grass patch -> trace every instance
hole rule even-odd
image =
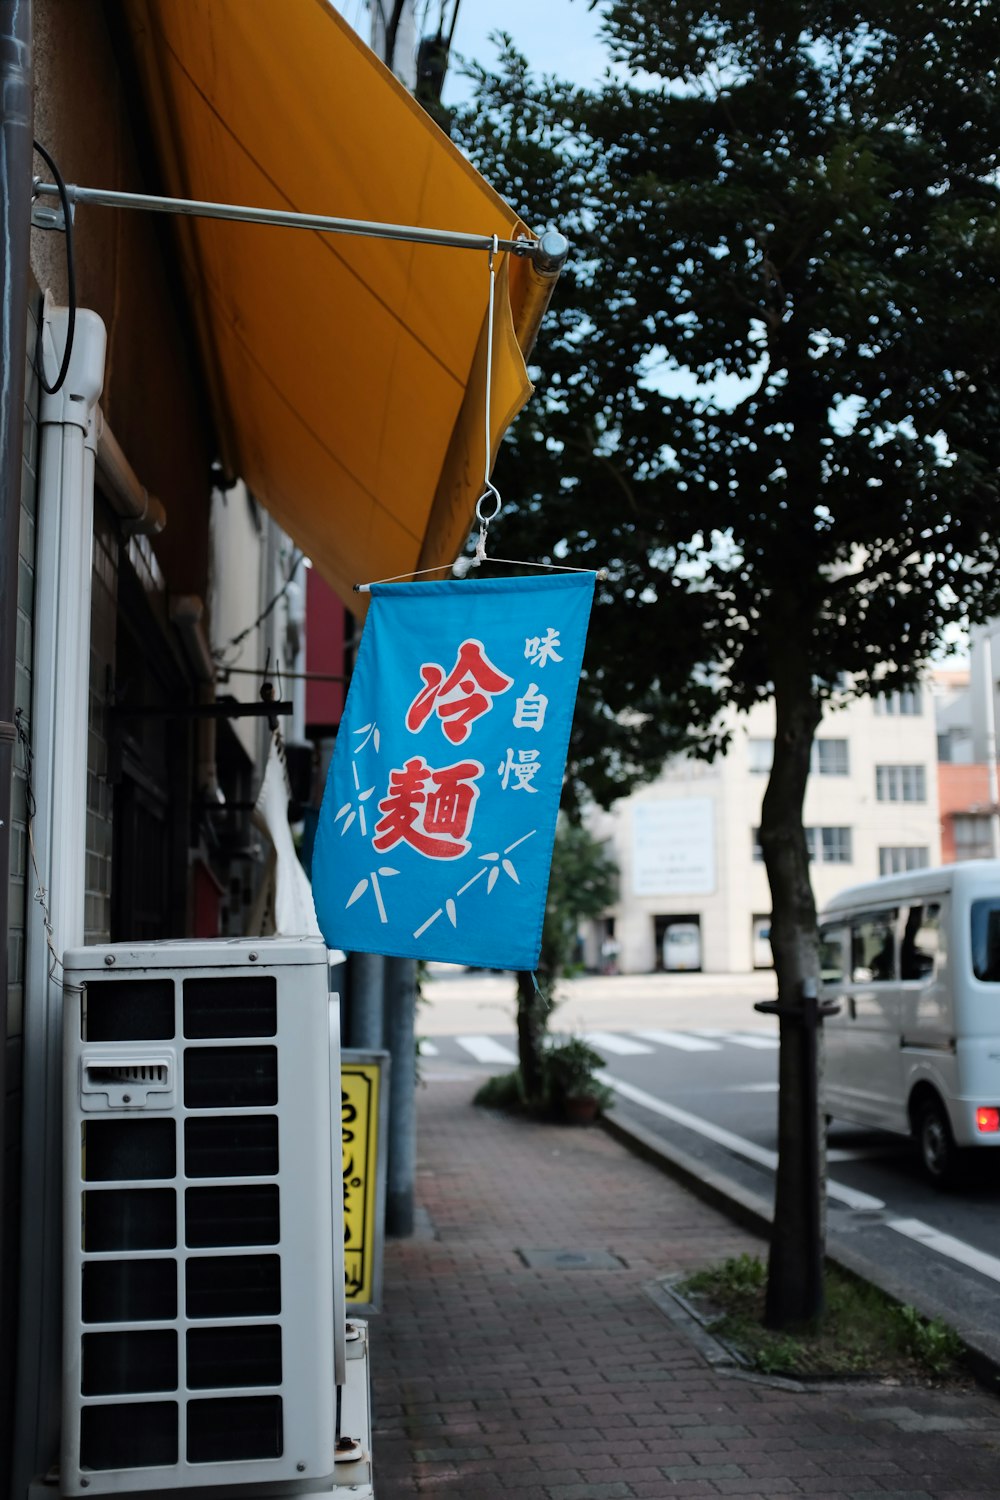
[[[857,1281],[831,1265],[826,1271],[826,1313],[817,1325],[790,1331],[775,1332],[763,1326],[767,1266],[758,1258],[744,1255],[695,1274],[678,1287],[713,1332],[740,1353],[750,1366],[760,1372],[806,1379],[857,1377],[938,1383],[969,1380],[960,1363],[962,1346],[955,1332],[941,1322],[925,1320],[913,1307],[896,1304],[873,1286]]]

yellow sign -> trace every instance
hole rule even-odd
[[[378,1156],[382,1069],[380,1062],[343,1061],[341,1071],[342,1099],[342,1128],[346,1299],[348,1303],[375,1306],[382,1232],[378,1217]]]

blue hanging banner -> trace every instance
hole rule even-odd
[[[321,929],[329,947],[452,962],[471,966],[531,970],[537,965],[555,828],[595,577],[591,572],[545,577],[371,586],[372,598],[321,807],[312,866],[313,895]]]

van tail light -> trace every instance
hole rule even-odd
[[[997,1133],[1000,1129],[1000,1108],[994,1107],[978,1107],[976,1113],[976,1123],[979,1133]]]

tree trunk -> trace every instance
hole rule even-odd
[[[517,973],[517,1023],[519,1063],[528,1105],[537,1105],[542,1102],[543,1088],[543,1065],[542,1058],[548,1006],[536,986],[534,975],[526,970]]]
[[[776,727],[772,768],[763,804],[760,839],[772,897],[771,942],[777,979],[780,1024],[778,1162],[774,1217],[769,1260],[765,1320],[769,1327],[785,1328],[814,1321],[823,1313],[823,1242],[825,1230],[825,1140],[816,1085],[815,1046],[818,1041],[814,998],[819,975],[816,914],[803,821],[803,805],[813,740],[821,715],[807,660],[786,639],[775,681]]]

